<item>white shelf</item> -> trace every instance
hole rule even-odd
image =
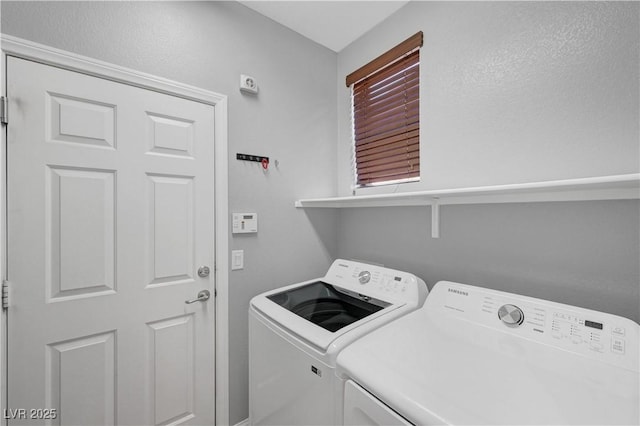
[[[640,199],[640,173],[631,174],[528,183],[440,190],[433,190],[387,194],[307,199],[298,200],[294,205],[298,208],[345,208],[399,206],[432,206],[432,236],[438,238],[439,205],[533,202],[568,201],[605,200]]]
[[[387,194],[305,199],[298,200],[294,205],[298,208],[342,208],[396,206],[423,206],[430,205],[437,199],[440,205],[458,204],[500,203],[591,200],[640,199],[640,174],[621,175],[518,184],[451,189],[445,190],[434,190]]]

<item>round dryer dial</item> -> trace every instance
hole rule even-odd
[[[501,306],[498,312],[498,316],[503,323],[510,327],[519,327],[523,323],[524,319],[524,314],[522,310],[518,307],[514,305],[510,304],[506,304]]]
[[[369,282],[371,278],[371,273],[368,271],[363,271],[359,273],[358,278],[360,284],[365,284]]]

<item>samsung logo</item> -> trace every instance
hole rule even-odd
[[[448,292],[450,292],[461,295],[466,296],[468,296],[468,292],[452,288],[448,288]]]

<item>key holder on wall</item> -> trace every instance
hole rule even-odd
[[[262,166],[264,170],[268,170],[269,162],[269,157],[255,155],[251,155],[238,153],[236,154],[236,158],[237,160],[246,161],[257,162],[261,163]]]

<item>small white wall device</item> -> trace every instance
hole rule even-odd
[[[257,233],[258,229],[258,222],[257,213],[232,213],[232,233]]]
[[[258,93],[258,89],[257,80],[252,77],[247,75],[241,74],[240,79],[240,90],[247,93],[256,94]]]

